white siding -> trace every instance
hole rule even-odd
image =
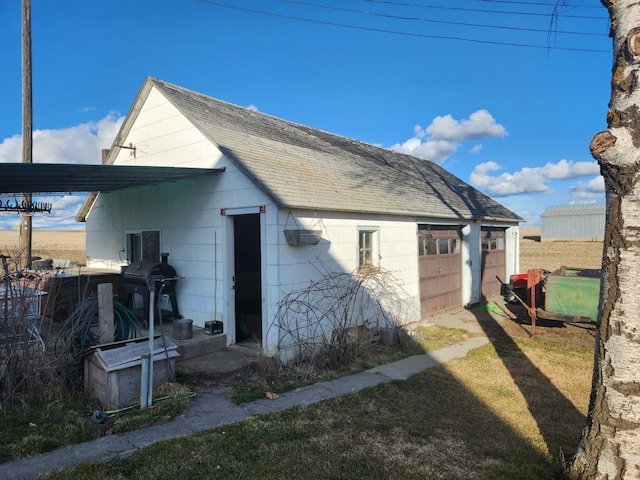
[[[322,239],[318,245],[294,246],[287,244],[284,233],[289,211],[282,211],[279,216],[278,223],[267,226],[267,256],[270,265],[281,264],[279,288],[291,290],[307,285],[311,279],[318,279],[325,270],[333,272],[352,272],[357,268],[358,254],[358,227],[377,227],[379,234],[379,266],[387,271],[393,272],[394,276],[403,283],[408,294],[419,300],[418,292],[416,222],[405,218],[333,213],[291,211],[301,229],[322,229]],[[287,228],[295,228],[290,217]]]
[[[126,139],[122,141],[122,145],[127,146],[132,145],[136,147],[135,151],[125,148],[120,148],[114,164],[192,167],[206,168],[219,166],[222,155],[219,150],[174,107],[157,89],[153,86]]]
[[[116,164],[137,164],[227,168],[221,175],[99,195],[87,218],[87,259],[89,267],[107,268],[119,271],[121,265],[125,265],[125,232],[133,230],[160,230],[160,251],[170,253],[169,262],[181,277],[176,290],[180,313],[186,318],[193,319],[195,326],[203,327],[206,320],[220,320],[226,323],[229,307],[226,250],[227,225],[220,213],[220,208],[237,208],[267,205],[267,210],[276,211],[269,199],[208,140],[154,89],[150,94],[123,145],[137,145],[135,158],[129,149],[120,149],[115,160]]]
[[[506,278],[502,279],[504,282],[508,282],[510,276],[520,272],[520,265],[519,258],[520,252],[519,248],[520,242],[520,232],[518,226],[512,226],[506,229],[506,238],[505,242],[506,254]]]
[[[267,244],[265,261],[269,274],[266,280],[266,295],[270,309],[269,318],[274,319],[279,301],[289,292],[304,289],[313,280],[317,281],[329,273],[352,273],[358,268],[358,227],[373,227],[378,232],[379,266],[392,274],[401,286],[400,296],[405,299],[410,311],[406,321],[419,321],[420,315],[416,222],[412,219],[397,217],[385,217],[361,214],[344,214],[332,212],[315,212],[295,210],[282,210],[277,217],[267,216],[269,223],[266,227]],[[322,229],[322,240],[316,245],[291,246],[287,243],[284,233],[285,228],[290,229]],[[277,330],[271,329],[268,341],[270,348],[266,352],[274,352],[279,339]]]
[[[462,232],[463,237],[462,252],[462,305],[469,306],[479,302],[481,297],[481,260],[480,241],[481,225],[475,223],[471,223],[463,227]]]

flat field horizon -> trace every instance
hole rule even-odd
[[[38,256],[44,259],[64,259],[77,261],[84,265],[86,262],[86,236],[84,230],[40,230],[34,229],[32,232],[32,257]],[[11,257],[15,257],[20,250],[20,240],[18,230],[0,230],[0,254]]]
[[[603,241],[562,241],[540,242],[540,227],[520,227],[520,272],[525,272],[531,268],[542,268],[553,272],[562,266],[595,269],[601,268]],[[84,230],[34,230],[32,237],[32,256],[38,256],[44,259],[50,258],[74,260],[86,265],[86,235]],[[17,230],[0,230],[0,255],[15,256],[19,251],[19,236]]]

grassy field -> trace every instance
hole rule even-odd
[[[156,444],[127,459],[87,465],[48,475],[47,479],[90,478],[96,480],[118,478],[144,479],[207,478],[256,479],[402,478],[407,479],[492,479],[528,480],[562,478],[562,457],[572,455],[584,423],[589,394],[591,347],[538,340],[514,339],[504,331],[496,331],[495,343],[476,350],[466,357],[432,369],[402,382],[396,382],[311,406],[294,408],[279,414],[254,416],[242,422],[210,430],[196,436]]]

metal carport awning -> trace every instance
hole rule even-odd
[[[66,164],[30,163],[0,163],[0,194],[39,193],[107,192],[150,185],[197,178],[206,175],[215,175],[224,172],[224,168],[199,168],[151,166]]]

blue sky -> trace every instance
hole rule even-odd
[[[32,0],[34,162],[100,163],[100,149],[109,147],[145,76],[153,76],[217,98],[312,127],[430,159],[513,210],[535,226],[547,205],[604,201],[603,183],[588,147],[593,134],[605,129],[612,59],[607,12],[597,0],[340,0],[283,1],[279,0],[146,0],[124,1],[66,0],[62,2]],[[0,0],[0,162],[21,162],[21,16],[19,0]],[[72,220],[82,199],[78,197],[53,197],[53,215],[34,218],[34,228],[83,228]],[[17,225],[18,215],[0,213],[0,229]]]

